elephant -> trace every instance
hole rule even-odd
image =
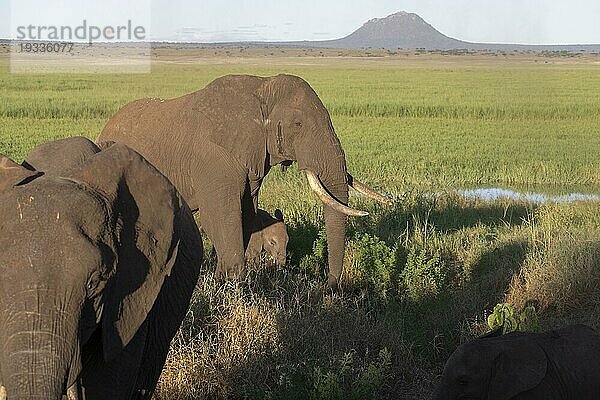
[[[67,174],[69,170],[82,164],[101,150],[94,142],[84,137],[74,137],[70,138],[52,141],[41,144],[32,150],[21,165],[33,171],[42,171],[46,174],[57,175],[59,176]]]
[[[203,260],[202,239],[190,208],[171,183],[139,154],[122,144],[114,144],[90,157],[64,174],[45,173],[23,167],[6,157],[0,155],[0,400],[44,399],[59,400],[67,396],[69,400],[124,399],[151,399],[168,353],[170,343],[187,311]]]
[[[345,155],[332,123],[329,113],[312,87],[300,77],[288,75],[261,77],[245,75],[228,75],[216,79],[201,90],[171,100],[153,99],[138,100],[124,106],[107,123],[97,140],[121,142],[136,150],[168,177],[179,190],[193,210],[199,210],[199,222],[215,246],[218,258],[216,275],[220,278],[244,278],[244,258],[258,206],[258,196],[263,179],[272,167],[278,165],[286,166],[296,161],[300,170],[306,173],[310,186],[324,204],[324,215],[328,246],[329,286],[336,287],[342,274],[347,216],[364,216],[369,214],[348,207],[348,186],[352,187],[367,196],[385,204],[391,204],[391,200],[356,180],[347,171]]]
[[[469,399],[504,400],[564,400],[569,399],[576,400],[597,399],[600,395],[600,336],[591,328],[584,325],[572,325],[563,328],[542,333],[511,333],[504,335],[494,332],[462,345],[454,352],[446,363],[440,384],[434,396],[434,400]]]
[[[275,212],[274,218],[266,211],[259,208],[257,211],[257,215],[255,228],[251,236],[246,253],[246,258],[252,262],[256,262],[260,259],[263,249],[267,260],[270,265],[281,266],[285,265],[287,256],[287,246],[289,239],[282,212],[278,208]]]

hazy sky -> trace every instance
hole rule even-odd
[[[399,10],[417,13],[434,27],[448,36],[467,41],[536,44],[600,43],[600,0],[369,0],[190,0],[131,0],[127,1],[53,0],[13,0],[14,7],[23,8],[25,3],[37,11],[25,19],[31,23],[52,25],[80,23],[83,15],[95,25],[117,25],[127,21],[129,14],[123,14],[121,4],[137,3],[139,7],[152,10],[150,33],[156,39],[215,41],[262,40],[313,40],[337,38],[347,35],[371,18],[384,17]],[[10,26],[10,0],[0,0],[0,37],[15,36],[16,29]],[[95,3],[87,13],[79,11],[85,3]],[[142,16],[143,24],[148,25]]]

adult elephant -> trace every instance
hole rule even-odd
[[[347,216],[364,216],[368,213],[355,210],[347,206],[349,185],[366,195],[388,205],[391,201],[353,179],[347,170],[344,152],[336,135],[328,112],[315,92],[306,81],[296,76],[282,75],[265,78],[253,76],[234,75],[218,78],[202,90],[171,100],[149,99],[136,101],[125,106],[108,122],[97,142],[108,141],[122,142],[137,150],[170,179],[184,196],[192,208],[200,210],[200,222],[215,246],[218,256],[217,277],[243,276],[245,251],[252,232],[258,204],[258,194],[263,179],[272,167],[279,164],[287,165],[296,160],[300,170],[305,172],[311,187],[323,202],[329,261],[329,286],[337,285],[342,271]]]
[[[557,330],[541,333],[512,333],[505,335],[500,335],[496,332],[462,345],[452,355],[445,366],[441,382],[433,400],[481,399],[496,400],[589,400],[598,399],[600,392],[600,336],[592,328],[582,325],[573,325]]]
[[[186,313],[202,262],[202,241],[190,209],[168,180],[134,151],[121,144],[115,144],[61,175],[29,170],[0,155],[0,400],[46,399],[60,400],[67,391],[70,399],[150,399],[167,355],[169,344]]]

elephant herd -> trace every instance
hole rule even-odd
[[[218,279],[244,279],[246,262],[259,259],[265,252],[270,263],[285,265],[288,236],[281,211],[272,216],[257,206],[262,181],[273,166],[295,163],[306,175],[311,188],[323,203],[329,262],[328,286],[336,288],[342,273],[347,217],[368,215],[348,206],[349,187],[385,205],[393,202],[357,180],[348,172],[344,153],[326,109],[310,85],[299,77],[283,75],[273,77],[225,76],[194,93],[171,100],[147,99],[127,104],[108,123],[95,142],[79,137],[44,143],[32,151],[21,165],[0,154],[0,400],[49,399],[151,399],[173,338],[188,308],[203,259],[202,239],[194,215],[216,249]],[[552,333],[511,335],[481,338],[459,348],[447,363],[436,399],[600,399],[600,346],[597,334],[586,327],[574,327]]]
[[[344,154],[328,113],[313,89],[302,78],[282,75],[274,77],[230,76],[219,78],[198,92],[172,100],[140,100],[127,105],[110,120],[95,142],[79,137],[44,143],[32,151],[21,165],[0,155],[0,374],[0,400],[47,399],[151,399],[170,345],[187,310],[203,259],[202,240],[193,213],[214,245],[218,261],[216,276],[225,279],[243,279],[246,261],[257,260],[265,252],[272,263],[285,264],[288,237],[280,210],[273,217],[258,207],[258,195],[263,179],[272,167],[296,161],[323,204],[329,248],[329,286],[337,286],[341,275],[347,215],[367,215],[347,206],[349,187],[388,205],[390,200],[357,181],[347,172]]]

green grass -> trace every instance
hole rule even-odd
[[[494,56],[475,60],[470,56],[414,62],[401,57],[389,60],[283,59],[269,58],[270,66],[258,59],[236,63],[198,60],[196,64],[159,64],[149,75],[12,75],[0,68],[0,152],[20,161],[38,142],[80,134],[95,139],[110,116],[128,101],[144,97],[173,97],[197,90],[216,77],[229,73],[275,74],[285,72],[301,75],[313,85],[330,111],[354,176],[393,195],[396,201],[393,207],[382,207],[353,196],[352,203],[371,212],[368,218],[350,220],[343,290],[332,295],[325,287],[326,253],[321,206],[297,169],[271,171],[261,195],[261,205],[268,210],[282,208],[289,227],[290,264],[278,271],[258,267],[239,285],[217,283],[213,277],[214,257],[208,245],[207,260],[189,313],[175,341],[156,396],[160,399],[242,398],[254,399],[401,399],[424,399],[430,394],[444,360],[458,344],[485,331],[487,316],[497,303],[507,301],[519,308],[535,303],[544,329],[580,320],[600,329],[597,298],[600,285],[600,206],[596,203],[534,205],[523,202],[466,200],[446,191],[455,188],[489,186],[543,187],[550,191],[577,190],[600,194],[600,84],[598,65],[496,61]]]
[[[460,65],[403,66],[399,63],[355,65],[325,61],[316,65],[282,65],[271,67],[260,65],[160,65],[147,75],[12,75],[0,71],[0,149],[16,159],[22,158],[32,146],[50,138],[83,134],[92,138],[97,136],[105,122],[123,105],[132,100],[145,97],[174,97],[199,89],[214,78],[227,73],[249,73],[268,75],[284,72],[298,74],[313,85],[330,111],[336,128],[345,148],[350,166],[355,173],[377,183],[408,187],[491,185],[600,185],[600,167],[598,163],[600,106],[597,94],[600,90],[597,66],[524,66],[520,64],[498,68],[491,63],[475,67]]]

